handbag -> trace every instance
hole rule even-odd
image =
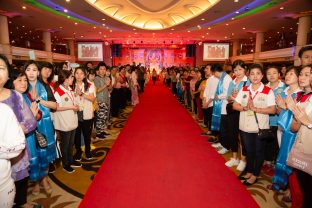
[[[227,114],[231,114],[237,111],[233,109],[233,107],[234,101],[230,102],[226,105],[226,110]],[[244,81],[243,87],[246,85],[247,81]]]
[[[35,133],[36,143],[39,148],[46,148],[48,145],[47,139],[44,134],[41,133],[36,130]]]
[[[255,112],[253,111],[258,127],[259,131],[258,132],[258,138],[262,140],[268,140],[274,138],[275,136],[271,129],[260,129],[260,128],[257,116]]]
[[[288,166],[292,167],[307,173],[312,176],[312,154],[306,153],[304,152],[303,148],[300,148],[300,146],[302,147],[311,144],[307,144],[306,139],[312,139],[310,138],[305,138],[307,137],[302,138],[301,136],[297,135],[297,138],[291,150],[288,155],[287,161],[286,162]]]

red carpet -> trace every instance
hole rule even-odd
[[[235,207],[250,208],[258,206],[244,186],[236,178],[235,174],[224,165],[224,159],[207,143],[206,138],[200,136],[201,130],[186,110],[179,104],[174,96],[159,82],[156,86],[150,84],[140,99],[140,103],[133,111],[129,119],[88,190],[80,206],[84,208],[170,208],[205,208],[212,207],[223,208]]]

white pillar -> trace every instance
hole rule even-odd
[[[261,52],[262,45],[264,42],[264,33],[262,32],[257,32],[256,35],[256,43],[255,52],[257,53]]]
[[[297,35],[296,52],[294,63],[294,65],[296,65],[297,66],[301,64],[298,55],[298,53],[301,48],[307,44],[307,36],[310,31],[312,19],[312,16],[301,16],[303,17],[299,17],[299,21]]]
[[[45,50],[48,54],[47,60],[48,62],[52,62],[53,60],[52,48],[51,43],[51,33],[48,31],[43,31],[42,35],[43,39],[42,40],[45,46]]]
[[[234,57],[240,55],[240,53],[238,53],[240,49],[240,41],[238,39],[234,39],[236,40],[233,40],[233,47],[232,56]]]
[[[6,16],[4,16],[0,15],[0,44],[2,45],[3,53],[8,59],[11,64],[12,62],[12,56],[10,43],[9,36],[8,20]]]

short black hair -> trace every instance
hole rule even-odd
[[[286,71],[285,75],[286,74],[291,71],[294,70],[294,72],[298,78],[299,76],[301,67],[296,66],[292,65],[292,66],[287,67]]]
[[[233,71],[235,67],[236,68],[238,66],[239,66],[245,69],[246,71],[247,67],[244,61],[239,59],[237,60],[235,60],[232,65],[232,69]]]
[[[311,51],[310,50],[312,51],[312,45],[307,45],[309,46],[305,46],[300,49],[298,54],[299,58],[302,58],[303,53],[307,51]]]
[[[261,73],[264,75],[263,67],[259,64],[252,64],[249,68],[249,72],[253,69],[257,68],[260,69]]]
[[[218,71],[219,72],[223,72],[223,69],[220,64],[213,64],[211,67],[211,71],[214,72]]]
[[[54,71],[54,66],[49,62],[43,62],[39,64],[39,72],[40,70],[39,76],[39,80],[43,82],[41,74],[42,67],[43,69],[44,67],[50,69],[51,69],[51,74],[48,78],[47,80],[49,84],[52,80],[53,80],[55,72]]]

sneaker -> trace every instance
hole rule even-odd
[[[81,153],[76,153],[73,158],[74,160],[80,162],[81,160]]]
[[[68,173],[72,173],[76,171],[70,166],[66,166],[68,167],[63,167],[63,170],[67,172]]]
[[[221,143],[217,142],[219,143],[215,143],[211,145],[212,147],[217,149],[218,148],[222,147]]]
[[[210,136],[210,138],[208,140],[209,143],[218,143],[219,140],[217,140],[219,139],[213,136]]]
[[[240,171],[244,171],[244,170],[246,166],[246,162],[242,160],[240,160],[238,165],[236,169],[236,170]]]
[[[102,134],[98,134],[97,133],[96,138],[102,140],[106,138],[104,134],[100,133]]]
[[[91,153],[87,153],[89,154],[85,153],[87,154],[84,156],[86,156],[86,160],[91,160],[92,158]]]
[[[239,159],[231,158],[230,160],[225,163],[225,164],[227,167],[231,167],[239,165],[239,161],[240,163]]]
[[[71,165],[73,167],[81,167],[82,166],[80,162],[76,161],[73,161]]]
[[[48,172],[50,173],[54,173],[56,169],[55,165],[52,163],[49,164],[49,168]]]
[[[227,153],[228,152],[230,151],[228,150],[227,149],[223,147],[223,148],[218,151],[218,153],[222,155]]]

